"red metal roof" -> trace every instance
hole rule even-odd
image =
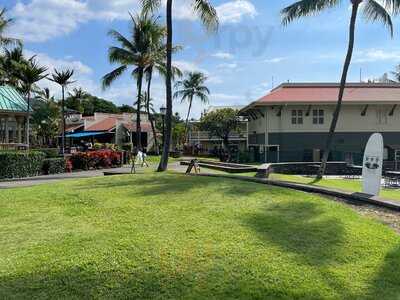
[[[117,118],[107,118],[105,119],[100,121],[84,129],[87,131],[109,131],[116,127]]]
[[[131,132],[136,132],[136,123],[123,123],[123,126],[128,130]],[[141,123],[141,131],[144,132],[150,132],[152,131],[150,123]]]
[[[285,83],[272,90],[269,94],[254,102],[253,105],[295,103],[329,103],[337,101],[339,90],[339,84],[323,83]],[[343,101],[350,103],[360,103],[371,102],[375,103],[396,102],[400,102],[400,84],[374,83],[351,83],[346,85]]]

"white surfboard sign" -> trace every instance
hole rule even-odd
[[[383,161],[383,153],[384,149],[383,138],[380,133],[374,133],[370,137],[365,149],[363,161],[362,177],[363,179],[363,193],[371,195],[378,196],[380,192],[381,186],[382,173]]]

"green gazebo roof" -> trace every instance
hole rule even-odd
[[[26,113],[28,108],[27,102],[24,99],[21,95],[15,88],[8,86],[0,86],[0,113],[1,111],[14,112],[22,112]]]

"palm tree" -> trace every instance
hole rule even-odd
[[[28,63],[23,54],[23,50],[20,46],[10,50],[4,47],[3,55],[0,56],[0,84],[5,84],[10,85],[18,89],[20,88],[20,80],[18,76],[18,72],[21,68],[21,66]]]
[[[9,26],[13,23],[13,19],[9,18],[6,17],[6,12],[7,12],[5,8],[0,9],[0,47],[4,46],[15,45],[22,45],[21,41],[19,39],[7,37],[5,36],[4,35]]]
[[[393,24],[391,18],[391,12],[397,14],[400,10],[400,0],[386,0],[381,4],[375,0],[350,0],[351,8],[351,14],[349,30],[349,37],[348,48],[344,64],[341,78],[337,104],[334,113],[326,143],[321,165],[317,177],[320,178],[325,174],[327,162],[332,148],[334,136],[341,108],[348,72],[352,57],[354,47],[355,33],[355,27],[360,4],[363,3],[362,10],[367,21],[381,21],[389,30],[392,37],[393,35]],[[342,0],[300,0],[282,10],[282,24],[287,25],[296,19],[313,15],[328,8],[332,8],[341,4]]]
[[[89,96],[90,95],[86,92],[80,87],[79,88],[75,88],[71,91],[73,92],[68,92],[68,97],[66,101],[66,107],[80,112],[83,113],[83,100]]]
[[[133,67],[131,74],[136,80],[137,84],[137,95],[136,106],[137,104],[136,131],[137,136],[136,145],[138,149],[142,149],[141,138],[141,117],[142,87],[145,69],[148,65],[151,58],[151,52],[153,45],[153,41],[155,29],[160,27],[157,23],[157,19],[144,13],[142,13],[134,17],[131,14],[132,26],[132,35],[130,40],[117,31],[111,30],[108,34],[121,44],[121,47],[117,47],[113,46],[109,48],[109,54],[108,54],[110,63],[118,63],[120,66],[104,76],[102,82],[103,88],[107,88],[130,67]]]
[[[204,84],[207,78],[203,73],[199,72],[189,72],[184,80],[176,82],[175,87],[177,90],[174,95],[174,98],[180,98],[182,102],[187,101],[189,105],[188,106],[188,110],[185,125],[185,137],[187,137],[188,125],[193,101],[196,97],[203,103],[208,103],[208,96],[211,92],[209,90]]]
[[[70,69],[59,71],[56,69],[54,69],[54,73],[52,74],[52,78],[48,79],[60,85],[62,90],[61,112],[62,122],[62,147],[61,152],[64,156],[65,152],[65,132],[66,128],[65,119],[65,89],[68,85],[73,83],[75,81],[71,81],[71,79],[74,73],[74,70],[68,70]]]
[[[47,68],[39,65],[36,61],[34,57],[33,57],[24,64],[19,68],[18,75],[21,81],[22,85],[22,90],[26,96],[27,100],[27,110],[28,118],[27,116],[26,141],[28,150],[30,145],[29,140],[30,127],[31,99],[31,93],[33,88],[36,83],[48,76],[44,73],[47,71]]]
[[[165,119],[166,125],[165,136],[164,138],[165,142],[163,147],[163,151],[159,166],[157,171],[163,171],[167,170],[172,130],[172,114],[173,110],[172,93],[172,56],[173,48],[172,44],[173,38],[172,15],[172,8],[173,0],[166,0],[166,20],[167,28],[166,61],[166,107],[167,109]],[[208,0],[191,0],[192,9],[200,18],[202,22],[210,31],[218,28],[218,17],[215,9]],[[145,11],[153,11],[160,7],[162,2],[161,0],[141,0]]]

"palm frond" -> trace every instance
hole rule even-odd
[[[158,9],[161,5],[161,0],[141,0],[142,5],[143,9],[143,11],[148,12],[153,12]]]
[[[301,0],[285,8],[281,12],[282,24],[286,26],[287,25],[296,19],[306,16],[311,16],[327,8],[330,8],[340,4],[341,0]]]
[[[104,76],[103,75],[102,82],[102,86],[103,90],[110,86],[114,81],[126,71],[127,67],[126,65],[123,65],[112,71]]]
[[[123,47],[130,50],[131,51],[135,52],[136,50],[136,48],[134,44],[122,35],[122,34],[115,30],[110,30],[108,33],[108,35],[115,39],[116,41],[120,42]]]
[[[219,25],[218,16],[216,10],[208,0],[193,0],[192,6],[194,11],[198,16],[207,29],[211,31],[215,31],[217,30]]]
[[[117,47],[110,47],[108,51],[108,56],[110,63],[118,63],[127,65],[136,63],[135,62],[136,57],[135,53],[133,53],[125,49]]]
[[[54,82],[62,86],[65,86],[73,83],[75,82],[70,80],[74,74],[74,70],[71,69],[61,70],[54,69],[54,73],[52,74],[51,78],[48,78],[49,80]]]
[[[392,37],[393,37],[393,31],[394,31],[391,17],[389,13],[381,4],[374,0],[366,0],[363,7],[363,12],[364,16],[367,20],[372,22],[379,21],[383,23],[388,29],[389,30]]]
[[[392,13],[396,15],[400,13],[400,0],[381,0],[385,9]]]

